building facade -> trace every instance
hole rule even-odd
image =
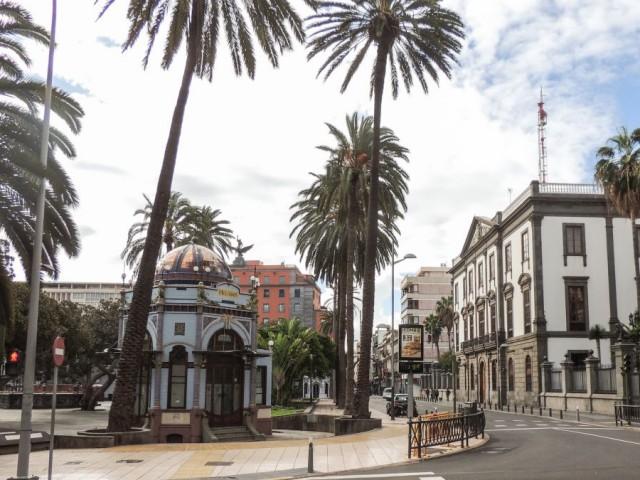
[[[271,433],[271,353],[257,347],[256,312],[251,308],[250,294],[241,292],[240,287],[235,283],[228,267],[218,255],[205,247],[189,244],[170,251],[159,262],[155,278],[144,346],[144,362],[139,374],[135,412],[140,419],[148,418],[155,442],[185,442],[216,441],[220,427],[245,427],[247,435],[254,438]],[[126,322],[133,291],[124,292],[124,314],[122,322]]]
[[[42,292],[57,301],[70,301],[75,303],[97,307],[102,300],[115,300],[119,301],[121,297],[121,292],[124,287],[122,283],[94,282],[44,282],[42,285]]]
[[[451,277],[448,267],[444,266],[437,267],[421,267],[419,272],[415,275],[408,275],[403,278],[401,284],[401,316],[403,324],[409,323],[425,325],[428,317],[436,312],[436,304],[443,297],[452,296]],[[437,348],[431,335],[425,331],[424,361],[428,363],[438,362],[437,352],[439,348],[440,354],[448,351],[447,331],[443,329]]]
[[[559,366],[563,364],[581,367],[598,344],[589,338],[589,329],[597,324],[606,331],[600,343],[602,364],[611,364],[610,343],[619,321],[624,322],[636,308],[633,236],[638,234],[638,228],[609,208],[601,190],[593,185],[539,183],[535,181],[507,207],[492,218],[474,217],[461,253],[452,266],[455,318],[455,341],[459,371],[457,381],[458,400],[472,400],[537,406],[543,390],[541,364]]]
[[[242,265],[231,265],[234,282],[238,284],[243,292],[248,292],[251,287],[251,277],[256,276],[259,281],[257,296],[259,326],[282,319],[299,318],[305,326],[318,330],[320,326],[321,306],[320,297],[321,291],[312,275],[304,274],[294,265],[281,264],[277,265],[266,265],[257,260],[248,260]]]

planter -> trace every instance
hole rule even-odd
[[[141,444],[153,443],[151,430],[142,428],[133,428],[125,432],[107,432],[106,429],[92,429],[78,432],[78,437],[83,437],[96,438],[100,437],[105,438],[113,438],[113,446]]]

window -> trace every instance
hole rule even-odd
[[[529,260],[529,236],[528,231],[524,231],[521,238],[522,240],[522,262],[528,262]]]
[[[283,304],[279,304],[278,307],[278,311],[281,312],[285,312],[285,305]]]
[[[506,298],[506,313],[507,333],[507,337],[509,338],[513,337],[513,297],[511,296]]]
[[[513,360],[514,359],[510,358],[508,360],[508,390],[510,391],[514,391],[515,377],[514,367]]]
[[[265,317],[264,319],[263,317],[263,325],[266,327],[268,327],[270,322],[270,319]]]
[[[532,372],[531,359],[529,355],[527,355],[525,361],[525,389],[528,393],[532,391]]]
[[[470,314],[469,319],[469,325],[470,335],[470,339],[473,339],[474,337],[474,321],[473,314]]]
[[[511,244],[507,244],[505,247],[505,272],[511,272],[512,270],[512,255]]]
[[[265,298],[269,298],[270,296],[270,289],[263,289],[263,297]]]
[[[491,363],[491,389],[494,391],[498,390],[497,389],[497,369],[496,367],[497,363],[494,359]]]
[[[491,254],[488,261],[489,263],[488,268],[489,266],[489,281],[494,281],[495,279],[495,255]]]
[[[474,366],[472,363],[470,366],[470,389],[473,390],[475,389],[475,377]]]
[[[530,292],[529,287],[522,291],[523,297],[523,307],[524,311],[523,315],[524,319],[524,334],[531,333],[532,329],[531,320]]]
[[[293,311],[296,313],[300,312],[301,308],[300,309],[301,305],[299,303],[295,303],[293,306]]]
[[[567,264],[567,256],[583,256],[583,263],[586,267],[586,256],[585,239],[584,224],[563,224],[564,263],[565,267]]]
[[[587,279],[566,279],[566,304],[567,326],[567,331],[588,331],[588,316]]]
[[[497,330],[496,325],[496,306],[495,302],[490,305],[490,323],[487,327],[487,331],[489,331],[493,330],[494,332]]]
[[[301,296],[301,290],[299,288],[295,288],[297,289],[294,289],[294,297],[296,298],[300,298]]]
[[[463,286],[463,298],[466,299],[467,297],[467,287],[466,276],[463,276],[462,282]]]
[[[266,397],[267,387],[267,370],[266,366],[257,366],[256,391],[256,405],[266,405],[267,395]]]
[[[455,335],[455,346],[456,352],[459,348],[459,337],[460,339],[459,333],[459,329],[456,324]]]
[[[478,323],[479,321],[478,329],[478,333],[479,337],[480,337],[484,336],[485,332],[485,314],[484,309],[482,309],[478,311]]]
[[[266,285],[270,284],[270,277],[266,276],[264,276],[262,282],[262,283]]]
[[[464,318],[464,327],[463,336],[465,341],[469,340],[468,333],[468,318],[466,315],[462,318]]]
[[[473,272],[473,270],[470,270],[468,274],[468,284],[469,294],[472,295],[473,295],[474,291],[473,284],[474,277]]]
[[[170,354],[168,400],[168,408],[182,409],[186,408],[187,358],[187,352],[183,346],[175,346]]]
[[[263,304],[263,312],[267,313],[270,312],[270,305],[268,304]]]
[[[285,276],[279,276],[279,283],[281,284],[285,284]]]
[[[454,286],[454,305],[458,305],[458,283],[455,283]]]
[[[484,284],[484,265],[483,263],[479,263],[478,268],[478,286],[479,288],[483,288]]]
[[[278,292],[278,297],[280,298],[284,298],[285,296],[285,289],[279,289]]]

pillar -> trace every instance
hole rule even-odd
[[[550,390],[551,384],[551,372],[553,367],[553,363],[548,361],[546,357],[544,357],[544,361],[540,364],[542,374],[541,389],[541,393],[542,399],[539,404],[545,408],[546,408],[546,393]]]
[[[562,382],[563,404],[563,410],[567,410],[567,393],[573,389],[572,380],[572,371],[575,364],[569,359],[568,354],[565,357],[565,361],[561,362],[562,376]]]
[[[586,373],[586,384],[587,394],[589,395],[588,400],[589,411],[593,412],[593,406],[592,397],[596,392],[598,388],[597,369],[600,363],[600,359],[593,356],[593,352],[591,350],[589,357],[585,359]]]

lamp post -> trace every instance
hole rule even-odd
[[[391,264],[391,381],[392,385],[391,414],[391,420],[395,419],[395,354],[394,350],[395,336],[395,325],[394,318],[395,320],[394,307],[394,283],[395,265],[405,260],[418,258],[413,254],[410,253],[399,259],[394,259]],[[409,401],[408,408],[411,408],[411,413],[413,413],[412,405],[413,397],[411,388],[411,392],[409,395]],[[412,383],[412,375],[410,372],[409,378]]]
[[[256,415],[256,391],[257,367],[255,354],[257,347],[258,310],[258,289],[260,285],[260,282],[254,267],[254,274],[250,277],[252,301],[254,310],[254,320],[253,333],[251,339],[251,346],[252,354],[251,359],[250,382],[250,410],[252,415]]]

